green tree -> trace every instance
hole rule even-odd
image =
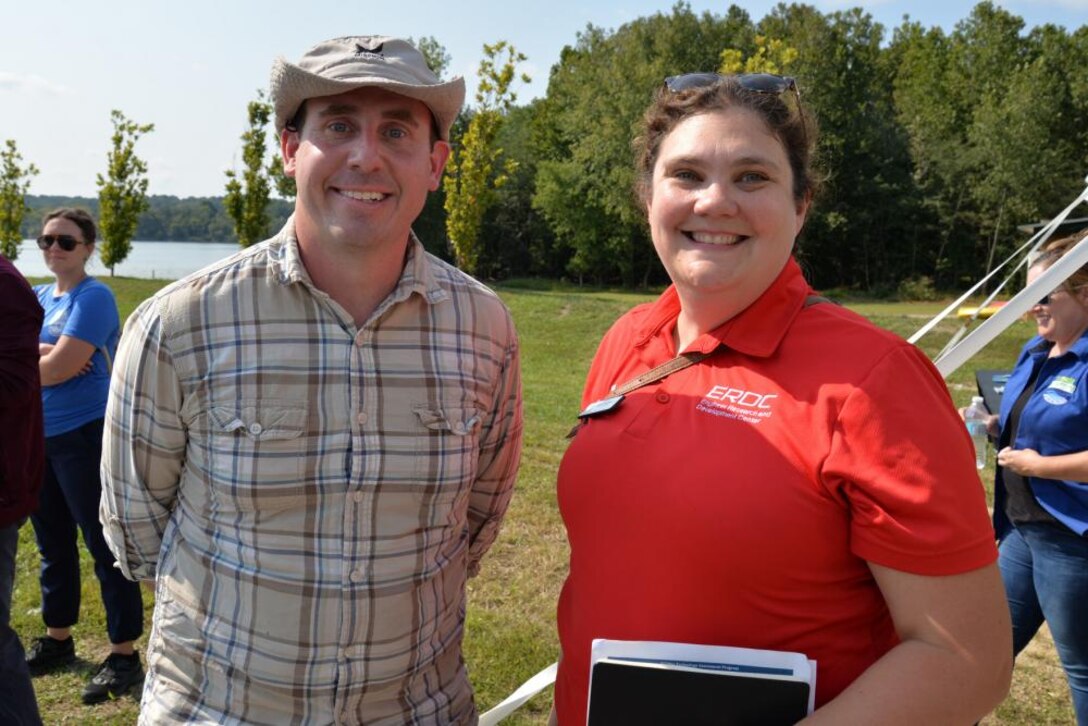
[[[291,200],[297,195],[297,190],[295,179],[286,174],[280,150],[279,139],[273,132],[271,136],[273,140],[272,151],[267,164],[266,171],[273,188],[282,199]]]
[[[413,44],[420,52],[435,75],[442,79],[451,61],[451,57],[444,46],[432,36],[422,36],[418,41],[408,38],[409,43]]]
[[[628,285],[663,281],[664,274],[647,234],[645,209],[635,203],[633,189],[635,178],[631,145],[643,113],[667,75],[719,68],[721,49],[732,47],[750,51],[755,30],[746,12],[732,5],[724,16],[694,13],[686,3],[677,3],[668,15],[660,13],[633,21],[612,32],[589,25],[579,36],[576,45],[564,48],[549,80],[548,94],[535,115],[533,132],[539,160],[532,206],[543,215],[555,237],[553,256],[564,255],[566,272],[577,280],[618,281]]]
[[[258,98],[247,105],[248,127],[241,137],[243,144],[242,154],[244,169],[240,178],[235,170],[227,170],[226,194],[224,198],[224,206],[232,221],[239,244],[244,248],[267,238],[269,222],[267,211],[272,183],[270,178],[273,174],[274,160],[266,161],[268,149],[266,128],[272,111],[271,105],[265,101],[263,92],[258,89]]]
[[[745,59],[741,50],[734,48],[728,48],[722,51],[719,73],[726,74],[754,73],[787,74],[792,63],[796,60],[798,53],[796,49],[789,46],[779,39],[769,39],[757,34],[754,39],[755,51]]]
[[[489,279],[530,275],[557,278],[564,274],[565,257],[556,247],[554,237],[545,219],[532,205],[534,183],[537,173],[537,162],[532,135],[533,121],[542,101],[538,99],[526,106],[511,109],[497,137],[497,143],[504,151],[505,158],[514,160],[515,165],[506,182],[496,192],[494,202],[485,217],[481,234],[481,250],[480,273]]]
[[[141,136],[154,130],[154,124],[141,125],[127,118],[118,110],[113,110],[110,117],[115,131],[112,136],[112,148],[107,157],[108,164],[107,175],[97,174],[97,181],[100,210],[99,227],[102,237],[99,252],[103,263],[114,275],[114,267],[126,258],[131,249],[131,244],[141,213],[148,208],[147,194],[148,180],[146,176],[147,164],[135,154],[135,145]]]
[[[443,185],[446,195],[447,231],[458,266],[470,273],[477,273],[480,256],[480,232],[485,215],[494,198],[495,190],[503,185],[514,166],[510,161],[502,162],[503,153],[495,141],[506,115],[516,100],[516,94],[510,89],[516,79],[528,84],[530,78],[525,74],[517,75],[516,66],[527,58],[504,40],[491,45],[484,44],[484,58],[481,62],[476,96],[477,106],[470,117],[459,147],[452,150]]]
[[[903,23],[887,51],[893,71],[897,115],[909,134],[915,181],[928,215],[923,228],[936,241],[933,266],[939,287],[961,287],[1018,246],[1016,225],[1054,215],[1082,188],[1081,179],[1088,156],[1088,107],[1084,74],[1070,71],[1088,62],[1083,43],[1088,31],[1083,27],[1071,36],[1056,26],[1043,26],[1025,34],[1023,20],[988,2],[981,2],[947,37],[938,29],[926,31],[916,23]]]
[[[21,227],[25,214],[31,210],[25,201],[32,177],[38,174],[38,170],[33,164],[21,165],[22,158],[13,139],[7,139],[5,149],[0,154],[0,253],[11,260],[17,259],[22,238]]]
[[[884,28],[859,8],[823,15],[807,5],[780,5],[759,23],[760,35],[780,40],[798,53],[789,67],[789,73],[799,79],[801,96],[806,112],[819,121],[820,135],[814,158],[825,177],[823,193],[810,210],[796,253],[815,287],[851,286],[870,292],[893,291],[902,277],[909,276],[917,260],[917,247],[927,241],[916,236],[917,200],[912,179],[907,132],[896,122],[890,75],[882,50]]]

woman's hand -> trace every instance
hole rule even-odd
[[[997,464],[1022,476],[1033,476],[1038,477],[1043,475],[1041,465],[1045,458],[1033,449],[1014,449],[1010,447],[1005,447],[997,453]]]
[[[999,416],[996,414],[989,414],[986,420],[986,426],[987,434],[993,439],[997,439],[1000,433],[999,420]],[[966,412],[969,407],[959,407],[958,412],[962,420],[966,421]]]
[[[1052,455],[1042,455],[1032,449],[1015,449],[1006,446],[997,453],[997,464],[1018,474],[1042,479],[1065,480],[1080,482],[1088,482],[1088,450],[1068,454]]]
[[[90,343],[62,334],[55,345],[39,343],[40,356],[39,365],[42,385],[56,385],[76,376],[84,374],[90,370],[95,347]]]

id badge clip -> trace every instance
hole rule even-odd
[[[624,394],[615,394],[591,403],[581,412],[578,415],[579,420],[566,436],[569,439],[573,438],[585,423],[586,419],[609,412],[617,408],[624,399]]]
[[[583,419],[609,412],[615,409],[626,397],[622,394],[615,394],[591,403],[581,412],[577,415],[579,419]]]

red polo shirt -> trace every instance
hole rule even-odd
[[[817,661],[817,707],[830,700],[898,642],[889,613],[866,562],[927,576],[963,573],[993,563],[996,550],[969,439],[937,371],[918,349],[836,304],[803,305],[811,290],[792,259],[760,299],[721,327],[699,338],[688,350],[718,351],[702,362],[630,394],[616,410],[589,419],[571,443],[559,470],[558,496],[571,547],[570,572],[560,598],[558,621],[563,654],[556,686],[556,703],[562,726],[585,721],[590,643],[593,638],[672,641],[798,651]],[[613,384],[622,383],[676,356],[672,335],[680,307],[672,287],[654,303],[640,306],[623,316],[606,335],[591,366],[582,404],[604,398]]]

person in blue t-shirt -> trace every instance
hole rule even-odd
[[[1088,558],[1088,324],[1088,264],[1039,301],[1031,310],[1039,333],[1024,346],[1003,393],[1000,415],[991,418],[992,432],[999,435],[995,489],[994,518],[999,545],[999,563],[1012,616],[1014,653],[1020,653],[1046,620],[1069,683],[1078,724],[1088,726]],[[1028,270],[1029,284],[1083,239],[1085,234],[1050,241]]]
[[[38,244],[56,282],[34,286],[44,313],[39,345],[45,437],[45,467],[38,510],[30,516],[41,556],[40,586],[46,635],[36,638],[27,651],[27,663],[34,676],[70,663],[76,658],[71,631],[79,616],[81,584],[76,534],[77,524],[95,564],[105,608],[111,651],[87,684],[82,695],[84,703],[95,703],[118,697],[141,684],[144,672],[133,644],[143,630],[143,607],[139,586],[123,577],[104,539],[97,512],[101,496],[100,465],[104,419],[112,362],[120,336],[120,321],[115,298],[110,288],[87,274],[86,265],[94,251],[96,232],[93,219],[85,210],[62,208],[47,214]]]

